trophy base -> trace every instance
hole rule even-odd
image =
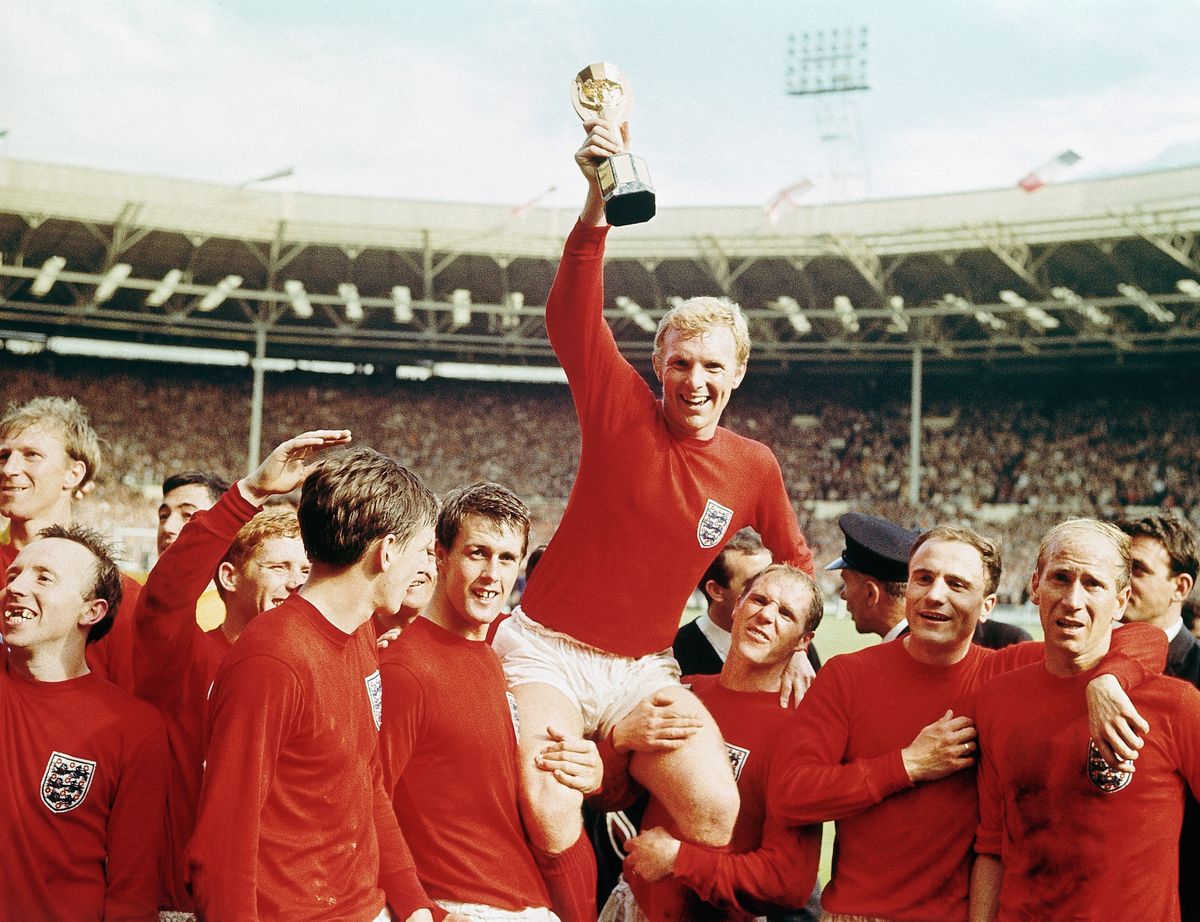
[[[628,153],[613,156],[600,164],[598,176],[605,204],[605,215],[609,224],[619,226],[647,222],[656,214],[655,195],[644,160]]]
[[[620,226],[648,222],[656,213],[655,191],[645,186],[639,189],[627,189],[615,191],[606,201],[605,206],[606,221],[611,225]]]

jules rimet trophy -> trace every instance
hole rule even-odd
[[[609,224],[617,226],[647,222],[655,215],[655,195],[645,160],[626,151],[606,159],[598,168],[598,177],[605,204],[605,215]],[[632,104],[632,88],[627,78],[614,64],[595,62],[576,74],[572,89],[572,102],[581,119],[602,118],[617,128],[626,121]]]

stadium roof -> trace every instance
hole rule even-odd
[[[795,208],[772,225],[760,207],[661,208],[650,224],[613,231],[608,248],[606,311],[621,347],[632,359],[649,355],[654,323],[676,298],[704,294],[732,296],[750,315],[757,370],[784,370],[800,362],[847,367],[908,361],[918,345],[928,361],[1113,362],[1137,356],[1159,361],[1200,353],[1200,166],[1046,187],[1032,193],[1017,189]],[[159,344],[251,348],[261,333],[271,356],[393,365],[437,360],[552,365],[541,314],[573,212],[300,194],[10,160],[0,163],[0,324],[0,336],[30,339],[67,334]]]

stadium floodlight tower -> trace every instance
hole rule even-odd
[[[788,95],[813,98],[819,140],[827,155],[827,187],[844,200],[852,190],[862,197],[870,193],[870,180],[856,95],[870,89],[867,77],[868,30],[866,26],[842,28],[815,29],[789,35],[786,86]]]

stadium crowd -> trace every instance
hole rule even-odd
[[[725,413],[748,368],[750,331],[740,310],[719,298],[691,298],[662,319],[651,363],[660,394],[621,355],[602,314],[606,223],[598,166],[622,148],[622,134],[594,119],[576,160],[589,189],[547,303],[547,331],[570,383],[570,397],[530,389],[525,400],[485,388],[274,387],[265,414],[274,448],[256,469],[236,478],[242,423],[217,417],[234,402],[222,383],[39,372],[8,376],[0,434],[0,576],[5,664],[0,680],[0,825],[0,918],[545,922],[802,919],[854,922],[1197,917],[1195,793],[1200,792],[1200,649],[1181,617],[1200,568],[1192,528],[1171,510],[1194,507],[1196,413],[1179,406],[1164,437],[1162,410],[1089,400],[1040,416],[1031,402],[932,413],[922,507],[902,507],[903,413],[807,400],[801,414],[779,393]],[[1010,532],[1029,547],[1028,591],[1045,635],[1037,645],[988,626],[1005,570],[990,520],[973,529],[961,520],[1006,503],[1033,507]],[[159,482],[157,559],[139,586],[83,516],[110,530],[148,481]],[[882,642],[822,663],[811,646],[826,607],[815,574],[834,580],[858,629]],[[823,822],[835,822],[837,860],[822,893],[817,877]],[[506,606],[532,542],[546,536],[516,609]],[[624,831],[619,879],[598,884],[616,829]],[[839,515],[817,544],[818,503],[865,506]],[[680,629],[680,611],[697,588],[708,606],[692,627]],[[201,610],[215,592],[222,615],[204,631]]]
[[[809,543],[820,552],[834,551],[840,539],[835,515],[815,512],[817,502],[872,511],[915,526],[953,519],[986,531],[1002,543],[1008,563],[998,592],[1002,605],[1023,602],[1039,539],[1050,525],[1068,515],[1120,516],[1130,506],[1175,509],[1200,528],[1200,411],[1190,401],[1134,392],[1121,380],[1091,379],[1087,397],[1039,395],[1036,379],[1024,390],[986,388],[931,400],[923,444],[922,502],[916,510],[907,504],[909,416],[907,402],[862,391],[809,394],[801,383],[747,380],[728,413],[727,426],[773,448]],[[321,422],[322,406],[344,407],[345,424],[365,442],[405,460],[440,493],[480,477],[511,485],[534,511],[534,542],[548,541],[561,516],[578,461],[579,440],[569,394],[555,387],[444,382],[421,384],[294,375],[268,377],[263,438],[270,444]],[[81,510],[83,517],[120,533],[152,524],[158,488],[166,474],[190,467],[218,472],[228,480],[245,470],[249,393],[247,373],[37,358],[13,361],[13,371],[0,385],[0,399],[19,403],[40,394],[71,396],[87,408],[107,447],[94,498]],[[193,426],[181,439],[179,420],[213,418],[213,407],[238,409],[222,415],[220,425]],[[146,568],[149,543],[131,549],[133,569]],[[989,504],[1007,508],[999,519],[980,514]],[[836,580],[822,579],[822,590],[835,596]]]

